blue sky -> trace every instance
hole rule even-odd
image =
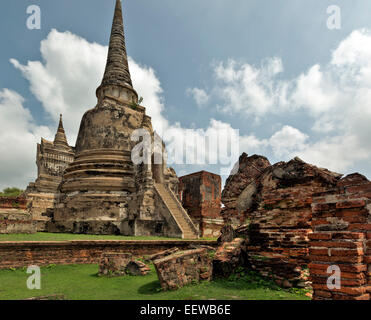
[[[364,0],[352,1],[298,0],[204,0],[200,1],[146,0],[123,0],[124,19],[128,53],[136,65],[131,69],[151,80],[138,80],[138,93],[142,89],[147,111],[161,114],[155,122],[167,121],[169,126],[205,131],[212,126],[211,119],[239,130],[243,140],[240,144],[240,152],[265,154],[272,163],[298,155],[308,162],[344,173],[358,171],[371,178],[370,160],[371,153],[366,136],[371,132],[367,127],[371,118],[367,101],[369,80],[367,57],[371,56],[371,13],[371,2]],[[56,78],[61,87],[65,81],[49,67],[54,63],[52,45],[53,40],[76,46],[98,43],[99,64],[104,65],[104,55],[101,50],[108,42],[115,0],[46,0],[42,1],[4,0],[2,4],[0,27],[2,46],[0,53],[0,90],[9,89],[0,98],[0,121],[30,137],[26,143],[11,155],[0,153],[0,165],[8,169],[0,169],[0,188],[11,184],[22,187],[35,176],[35,149],[32,145],[43,134],[53,138],[59,109],[67,113],[63,106],[53,109],[53,98],[42,94],[35,84],[42,75],[28,65],[28,61],[39,61],[51,78]],[[78,129],[79,115],[94,105],[94,93],[98,83],[91,81],[76,94],[76,101],[86,102],[65,126],[72,144]],[[41,30],[28,30],[26,26],[26,9],[31,3],[41,7]],[[325,10],[335,2],[341,10],[341,30],[328,30],[326,23],[329,16]],[[218,173],[219,166],[188,166],[174,166],[180,175],[204,168]],[[10,130],[0,135],[3,150],[9,150],[7,143]],[[2,110],[11,107],[13,102],[20,109],[16,116]],[[66,57],[62,70],[79,70],[74,63],[69,64]],[[22,110],[30,112],[24,126],[20,127]],[[67,88],[54,98],[65,97],[68,102],[71,94]],[[48,52],[43,56],[39,49],[43,39]],[[22,156],[22,151],[31,146],[32,150]],[[81,40],[73,41],[72,34]],[[54,28],[58,34],[50,34]]]

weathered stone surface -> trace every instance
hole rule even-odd
[[[175,290],[186,285],[203,281],[210,281],[212,277],[212,270],[213,266],[212,259],[208,249],[203,248],[185,251],[180,251],[153,262],[163,290]]]
[[[140,261],[130,261],[127,265],[125,270],[127,274],[134,276],[143,276],[147,275],[150,271],[150,268],[144,263]]]
[[[247,238],[249,235],[248,230],[249,232],[249,225],[243,225],[236,228],[233,228],[230,224],[226,224],[221,230],[221,234],[218,239],[217,242],[219,246],[223,244],[225,242],[230,242],[234,240],[236,238]]]
[[[36,224],[33,220],[31,215],[27,212],[26,208],[27,204],[27,199],[20,197],[0,197],[0,234],[8,234],[17,233],[21,234],[23,233],[27,234],[36,232]]]
[[[99,276],[122,276],[126,274],[126,270],[127,266],[132,260],[132,253],[123,253],[107,252],[102,254],[101,259],[99,265]]]
[[[213,262],[213,277],[227,277],[233,273],[237,268],[241,266],[243,267],[247,266],[246,240],[242,238],[237,238],[229,242],[224,242],[217,250],[214,257]]]
[[[176,247],[156,253],[147,257],[146,256],[146,260],[151,261],[158,260],[173,254],[179,251],[180,250]]]
[[[223,218],[227,222],[231,222],[234,226],[246,223],[245,222],[245,217],[241,215],[237,208],[237,202],[239,197],[248,186],[252,182],[262,174],[266,168],[272,166],[266,157],[255,155],[249,157],[245,152],[240,157],[238,162],[227,180],[222,193],[222,202],[225,206],[222,211]],[[241,209],[252,205],[250,198],[251,198],[251,190],[246,190],[245,193],[248,197],[239,200],[239,206]]]

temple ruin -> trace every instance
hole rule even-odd
[[[54,143],[42,139],[38,149],[38,177],[35,183],[30,184],[26,194],[30,200],[30,209],[35,218],[40,220],[39,230],[46,230],[50,232],[62,232],[96,234],[149,235],[188,238],[198,238],[198,231],[176,196],[179,182],[174,170],[167,167],[164,152],[165,147],[162,142],[159,150],[152,147],[150,151],[152,155],[150,161],[137,164],[132,161],[132,150],[139,143],[131,137],[137,129],[145,129],[153,143],[159,141],[145,108],[139,104],[138,94],[133,87],[127,59],[121,1],[117,0],[113,20],[106,66],[101,85],[96,89],[97,105],[85,113],[82,119],[75,148],[68,146],[61,120]],[[154,161],[156,152],[161,154],[161,162]]]

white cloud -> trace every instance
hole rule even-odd
[[[281,130],[276,132],[269,140],[269,144],[273,150],[274,155],[277,157],[283,157],[289,155],[291,158],[293,152],[297,152],[305,149],[308,136],[297,129],[286,125]]]
[[[297,154],[304,156],[306,160],[322,166],[329,166],[333,169],[344,171],[355,166],[358,161],[371,160],[371,141],[369,137],[371,133],[370,125],[371,121],[371,32],[365,29],[354,31],[338,45],[333,52],[331,60],[325,65],[315,64],[305,72],[292,79],[285,80],[278,76],[283,70],[282,61],[278,58],[266,59],[259,68],[246,63],[238,63],[233,60],[218,64],[215,68],[215,85],[210,91],[210,95],[218,97],[222,102],[217,110],[238,115],[269,119],[280,113],[289,113],[291,117],[296,116],[303,118],[303,112],[312,128],[312,132],[308,132],[304,136],[299,130],[289,139],[284,141],[287,137],[282,130],[289,132],[286,126],[269,139],[270,146],[274,155],[279,156]]]
[[[210,98],[208,94],[207,94],[205,90],[197,88],[190,88],[188,89],[187,90],[187,94],[193,97],[199,107],[203,107],[204,106],[208,103]]]
[[[36,172],[35,156],[36,154],[36,145],[40,140],[40,136],[51,139],[52,135],[48,128],[44,126],[37,126],[34,122],[32,117],[29,111],[23,107],[24,99],[16,92],[3,88],[0,92],[0,182],[0,190],[10,186],[25,187],[26,183],[34,179]]]
[[[261,68],[257,68],[249,64],[240,64],[232,59],[225,63],[219,63],[215,68],[215,76],[217,83],[213,91],[216,96],[224,102],[223,107],[219,107],[219,110],[224,113],[241,113],[250,114],[258,116],[262,115],[269,111],[278,101],[285,102],[285,97],[281,95],[287,90],[287,84],[284,82],[275,82],[275,77],[284,70],[281,59],[274,57],[275,58],[266,59],[262,64]]]

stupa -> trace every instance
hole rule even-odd
[[[198,231],[176,196],[179,181],[174,170],[167,167],[164,156],[161,164],[155,164],[153,153],[151,163],[134,164],[132,160],[132,151],[139,141],[133,141],[132,134],[136,129],[145,129],[154,141],[155,135],[150,118],[146,113],[146,108],[138,104],[138,95],[133,86],[129,70],[125,41],[121,0],[116,0],[116,4],[113,21],[106,66],[102,82],[96,91],[97,105],[83,115],[75,148],[75,157],[65,170],[59,188],[52,219],[48,224],[48,231],[96,234],[118,234],[139,236],[148,235],[155,235],[186,238],[198,238]]]

